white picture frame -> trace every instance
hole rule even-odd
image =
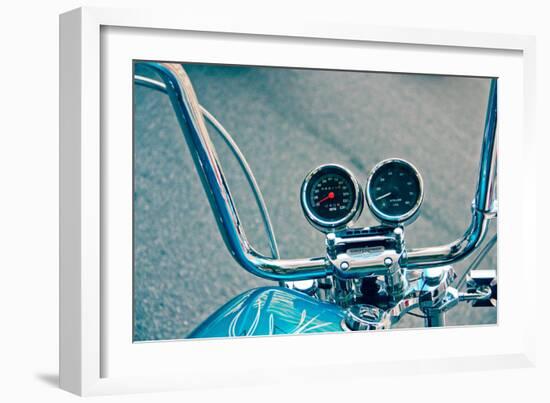
[[[522,194],[506,196],[500,203],[503,213],[499,220],[499,313],[499,326],[437,330],[415,330],[346,335],[328,334],[314,336],[185,341],[133,344],[127,324],[132,313],[125,298],[112,299],[112,293],[125,296],[131,291],[126,262],[120,276],[106,270],[112,259],[122,258],[129,245],[123,222],[112,226],[101,208],[128,210],[128,205],[110,206],[109,195],[113,182],[123,187],[132,161],[123,141],[108,135],[116,128],[127,134],[131,109],[127,91],[132,79],[102,81],[102,73],[114,78],[124,77],[129,59],[181,60],[182,55],[172,54],[173,44],[185,39],[186,33],[193,33],[192,41],[204,41],[199,49],[213,49],[210,54],[193,53],[196,61],[221,62],[232,56],[215,47],[217,41],[229,41],[235,38],[250,45],[284,48],[291,57],[298,57],[291,51],[294,44],[303,49],[315,41],[343,55],[335,61],[322,61],[313,53],[297,65],[344,68],[355,62],[357,70],[366,69],[365,61],[353,56],[346,59],[346,45],[360,46],[385,55],[367,64],[371,70],[495,76],[502,78],[504,91],[499,91],[499,146],[503,150],[520,150],[515,154],[503,152],[499,155],[501,196],[511,181],[520,181],[522,187],[534,189],[534,179],[507,167],[529,159],[534,139],[531,116],[534,105],[534,38],[518,35],[421,30],[399,27],[373,27],[309,21],[299,23],[247,19],[215,20],[148,10],[121,10],[83,7],[60,16],[60,386],[79,395],[146,392],[163,390],[290,382],[299,374],[302,381],[344,377],[351,372],[356,377],[412,371],[419,367],[437,371],[530,367],[534,361],[534,328],[515,326],[511,317],[521,309],[523,323],[534,323],[535,292],[523,297],[523,307],[514,306],[506,296],[512,284],[506,268],[500,273],[503,256],[522,278],[535,277],[536,255],[527,253],[511,256],[511,235],[506,227],[520,228],[515,233],[515,252],[528,249],[527,209]],[[247,56],[236,48],[230,48],[243,61],[272,65],[276,52],[252,52]],[[340,353],[317,359],[307,353],[326,345],[338,347]],[[476,337],[476,345],[451,347],[449,340],[462,340]],[[376,345],[368,355],[350,355],[360,345]],[[403,348],[406,344],[438,346],[432,350]],[[414,55],[423,54],[397,67],[402,54]],[[113,256],[112,242],[121,245],[120,256]],[[119,170],[109,160],[117,155]],[[113,229],[106,240],[105,227]],[[299,359],[305,355],[310,357],[305,363]],[[389,343],[396,348],[379,348]]]

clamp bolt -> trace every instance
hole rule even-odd
[[[328,247],[332,247],[335,245],[336,235],[333,233],[328,233],[326,236],[326,243]]]

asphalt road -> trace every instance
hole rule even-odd
[[[324,253],[323,236],[307,223],[300,208],[299,189],[305,174],[317,165],[332,162],[343,164],[352,170],[363,185],[370,170],[380,160],[395,156],[407,159],[419,168],[425,183],[425,199],[420,218],[406,229],[407,244],[412,247],[447,243],[462,235],[468,226],[471,202],[474,195],[489,83],[488,79],[402,74],[334,72],[290,69],[186,65],[200,101],[231,133],[249,162],[265,198],[271,217],[282,257],[320,256]],[[219,306],[245,290],[270,283],[248,273],[234,262],[224,246],[167,96],[137,85],[134,90],[134,273],[135,340],[179,339],[184,337]],[[245,179],[225,145],[212,129],[211,134],[219,153],[248,236],[258,250],[269,253],[261,221]],[[496,309],[463,305],[447,315],[448,325],[496,323]],[[377,224],[366,207],[358,224],[367,226]],[[496,268],[495,247],[480,268]],[[407,316],[399,325],[405,327],[422,325],[422,320]],[[466,268],[467,261],[454,266],[459,274]],[[496,225],[492,224],[490,234],[494,233]]]

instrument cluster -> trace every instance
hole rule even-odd
[[[365,199],[370,210],[377,219],[383,224],[393,226],[403,225],[411,223],[418,215],[424,197],[422,177],[416,167],[406,160],[398,158],[391,158],[382,161],[373,168],[368,177],[365,187],[365,197],[362,188],[353,173],[346,168],[337,164],[325,164],[314,169],[304,179],[300,193],[300,198],[303,211],[306,218],[314,227],[323,232],[334,232],[351,226],[359,217],[363,209]]]

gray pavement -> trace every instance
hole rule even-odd
[[[186,65],[200,102],[231,132],[249,163],[264,194],[283,258],[323,255],[323,236],[307,223],[300,209],[299,190],[304,174],[319,164],[333,162],[345,165],[355,173],[363,185],[371,168],[381,159],[396,156],[412,161],[422,173],[425,184],[425,199],[420,218],[406,229],[408,246],[427,246],[450,242],[463,234],[469,222],[470,205],[474,194],[489,83],[488,79],[400,74],[314,71],[290,69]],[[272,283],[252,276],[233,261],[224,246],[167,96],[136,85],[134,127],[134,271],[135,340],[181,339],[225,301],[248,289]],[[269,253],[260,218],[245,179],[225,145],[212,130],[212,137],[219,153],[248,236],[258,250]],[[464,306],[448,313],[448,324],[453,325],[496,323],[496,309]],[[375,225],[375,221],[366,207],[358,225]],[[481,268],[497,268],[495,247]],[[406,316],[399,327],[420,326],[420,319]],[[465,268],[467,261],[455,267],[460,274]]]

